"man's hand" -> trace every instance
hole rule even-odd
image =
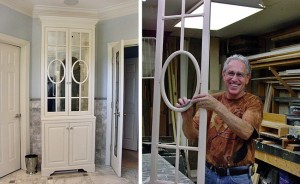
[[[180,108],[186,106],[190,103],[192,103],[192,101],[191,100],[186,98],[187,97],[182,97],[184,98],[179,98],[177,103],[174,105],[178,108]],[[186,110],[187,111],[181,112],[181,114],[183,121],[187,120],[193,116],[193,108],[190,108]]]
[[[193,124],[193,117],[194,113],[193,106],[183,112],[181,112],[182,119],[183,121],[182,128],[185,136],[190,140],[194,140],[198,138],[198,130],[196,130]],[[175,106],[178,108],[184,107],[185,106],[189,104],[189,103],[193,103],[192,100],[188,99],[185,97],[178,99],[178,101]]]
[[[197,94],[199,95],[195,95],[192,99],[192,103],[198,104],[200,106],[198,107],[204,108],[208,110],[212,110],[214,111],[220,104],[220,102],[214,98],[214,97],[209,94]]]

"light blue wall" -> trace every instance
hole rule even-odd
[[[107,56],[108,52],[107,47],[109,42],[114,42],[122,40],[138,39],[138,13],[105,21],[99,22],[96,26],[96,72],[95,79],[96,77],[95,90],[95,98],[107,98],[107,81],[108,77],[107,74],[108,64],[108,60]]]
[[[13,10],[0,4],[0,33],[6,34],[12,36],[32,42],[31,43],[30,77],[30,98],[35,98],[39,99],[41,95],[41,26],[39,18],[33,18]],[[108,65],[107,52],[107,44],[111,42],[120,41],[121,39],[125,40],[136,39],[138,38],[138,13],[99,22],[96,26],[96,60],[95,67],[96,65],[95,74],[95,98],[107,98],[107,69]]]
[[[2,5],[0,5],[0,32],[4,34],[8,35],[25,40],[30,42],[31,49],[30,70],[30,98],[34,98],[39,97],[36,93],[41,90],[40,89],[40,85],[37,86],[32,84],[37,84],[36,79],[38,80],[41,77],[35,78],[37,77],[32,75],[32,74],[38,72],[34,69],[36,68],[35,63],[31,62],[34,55],[38,52],[35,48],[35,46],[32,42],[33,28],[33,21],[32,17],[26,15],[18,12],[7,7]],[[40,80],[38,82],[38,84],[40,84]]]
[[[0,4],[0,32],[4,34],[19,38],[27,41],[31,41],[32,25],[32,19],[31,17],[24,14],[18,12]]]
[[[42,30],[41,23],[39,18],[35,18],[33,19],[32,28],[32,44],[31,49],[32,47],[31,54],[31,66],[30,68],[31,72],[30,77],[31,75],[31,98],[36,98],[40,99],[41,95],[41,46]]]

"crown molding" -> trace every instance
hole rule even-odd
[[[51,16],[50,16],[39,16],[40,20],[43,26],[50,26],[69,27],[74,27],[76,26],[78,28],[89,28],[93,29],[98,21],[98,19],[85,18],[79,17],[76,18],[72,17]]]
[[[131,14],[136,13],[138,13],[138,1],[136,0],[131,0],[133,1],[123,3],[116,5],[108,7],[104,7],[104,8],[98,10],[98,17],[99,21],[101,21],[115,18]]]
[[[65,17],[70,17],[87,18],[91,18],[96,19],[98,15],[98,11],[95,9],[88,9],[70,8],[63,7],[45,6],[35,6],[33,10],[33,17],[36,18],[42,16],[53,16],[60,17],[58,16]]]
[[[32,17],[33,7],[33,5],[29,3],[25,2],[22,0],[0,0],[0,4],[2,4],[16,11],[29,16]]]
[[[107,6],[100,9],[89,9],[71,8],[67,7],[47,6],[37,5],[35,6],[22,0],[0,0],[0,3],[14,10],[32,17],[37,18],[41,16],[54,16],[69,17],[88,18],[97,19],[100,21],[111,19],[124,16],[135,13],[138,13],[138,0],[132,0],[115,5],[111,6]]]

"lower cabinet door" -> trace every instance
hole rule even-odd
[[[93,127],[93,123],[91,122],[80,122],[76,123],[70,123],[69,125],[70,129],[69,134],[70,132],[69,146],[70,150],[69,151],[69,165],[81,165],[94,163],[92,161],[93,155],[92,151],[93,147],[92,146],[94,143],[93,134],[94,136]]]
[[[46,123],[44,128],[45,136],[44,134],[45,152],[45,166],[48,167],[60,167],[67,166],[68,164],[68,158],[69,140],[69,123]]]

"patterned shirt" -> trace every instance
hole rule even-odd
[[[255,159],[254,155],[255,149],[254,145],[253,138],[258,135],[259,127],[261,123],[263,115],[262,104],[260,98],[256,96],[249,93],[245,93],[241,98],[237,99],[227,99],[224,91],[213,95],[216,99],[226,106],[232,113],[241,118],[246,122],[252,125],[255,130],[251,137],[246,141],[240,138],[234,133],[231,130],[225,122],[214,112],[208,110],[207,124],[207,135],[206,156],[206,160],[210,163],[217,167],[225,167],[242,166],[249,165],[253,164]],[[199,111],[197,107],[197,112],[194,117],[193,121],[195,128],[199,129]]]

